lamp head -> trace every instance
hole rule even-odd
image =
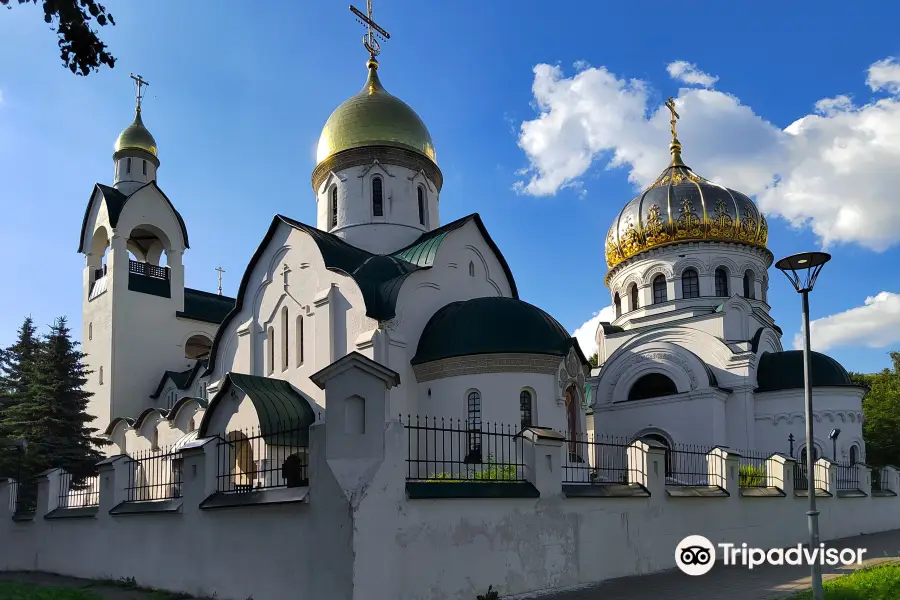
[[[836,429],[832,429],[829,435],[829,438],[833,440],[837,439],[841,431],[840,429],[834,428]]]
[[[831,258],[830,254],[822,252],[806,252],[783,258],[774,265],[785,274],[797,292],[811,292],[822,268]]]

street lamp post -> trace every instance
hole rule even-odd
[[[840,434],[841,430],[837,428],[831,430],[829,436],[832,441],[833,449],[833,460],[836,464],[838,461],[836,450],[836,444],[838,437]]]
[[[816,493],[814,471],[814,453],[808,449],[815,448],[813,429],[809,307],[808,297],[822,268],[831,258],[829,254],[821,252],[807,252],[780,259],[775,266],[785,274],[797,292],[801,294],[802,303],[805,414],[806,434],[806,454],[809,540],[810,552],[819,547],[818,512],[816,508]],[[815,561],[811,568],[811,584],[814,600],[823,600],[822,572],[819,564]]]

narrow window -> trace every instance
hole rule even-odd
[[[208,399],[208,385],[206,382],[202,382],[200,387],[201,397],[201,398],[205,400]]]
[[[750,299],[754,299],[754,274],[751,270],[747,270],[744,275],[743,280],[743,287],[744,297]]]
[[[851,465],[856,465],[859,461],[859,449],[855,444],[850,447],[849,457]]]
[[[470,261],[469,266],[469,273],[470,277],[474,277],[475,275],[475,270],[474,263]]]
[[[88,336],[89,341],[92,340],[92,323],[89,323]]]
[[[151,451],[159,451],[159,434],[158,429],[154,428],[154,429],[151,435]]]
[[[375,177],[372,181],[372,198],[373,212],[374,216],[383,216],[383,185],[381,177]]]
[[[304,319],[302,315],[299,315],[296,320],[295,331],[296,347],[297,365],[298,367],[302,365],[305,359],[304,354]]]
[[[479,391],[475,390],[468,393],[467,420],[468,442],[469,455],[466,457],[469,461],[476,462],[481,462],[481,430],[482,426],[481,419],[481,396]]]
[[[420,185],[417,189],[418,201],[418,210],[419,220],[420,224],[425,225],[425,203],[424,190]]]
[[[768,283],[767,278],[764,278],[761,282],[761,298],[763,302],[767,302],[767,291]]]
[[[287,307],[282,307],[281,332],[282,370],[283,371],[287,369],[289,364],[289,353],[288,344],[289,340],[288,329],[288,311]]]
[[[615,317],[618,319],[622,313],[621,304],[621,300],[619,295],[617,291],[614,296]]]
[[[728,297],[728,274],[722,267],[715,269],[715,292],[717,297]]]
[[[682,275],[682,298],[697,298],[700,296],[699,291],[699,279],[697,271],[693,268],[689,268],[684,271]]]
[[[667,289],[665,275],[657,275],[653,280],[653,304],[659,304],[667,301]]]
[[[271,325],[267,330],[267,368],[268,374],[274,373],[275,356],[274,335],[274,329]]]
[[[520,406],[521,428],[524,429],[533,425],[533,411],[532,394],[527,390],[522,390],[520,394]]]
[[[635,310],[639,307],[638,294],[638,290],[637,286],[633,284],[630,288],[629,292],[630,300],[630,309]]]
[[[331,227],[337,227],[337,213],[338,209],[337,194],[337,188],[336,186],[331,189]]]
[[[189,433],[194,431],[196,427],[195,423],[195,419],[193,417],[189,420],[187,428]]]
[[[126,174],[130,174],[131,172],[131,164],[132,160],[131,158],[127,158],[126,161]]]
[[[143,175],[146,176],[147,174],[147,161],[142,159],[142,165]]]
[[[103,368],[101,365],[99,368],[99,375],[98,373],[99,379],[99,385],[103,385],[104,381],[103,380]]]

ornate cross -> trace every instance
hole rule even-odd
[[[130,78],[136,82],[137,89],[136,96],[137,110],[140,111],[142,102],[143,96],[142,88],[150,85],[148,81],[144,80],[140,75],[130,74]]]
[[[670,96],[664,105],[670,110],[671,115],[670,126],[673,139],[677,139],[676,126],[676,121],[681,117],[675,110],[675,106],[674,99]]]
[[[288,281],[288,277],[291,270],[288,264],[286,262],[283,266],[282,270],[283,282],[284,286],[287,287],[289,283]]]
[[[222,295],[223,291],[222,286],[222,274],[226,271],[220,266],[219,266],[215,269],[218,273],[218,295]]]
[[[352,13],[357,17],[357,21],[367,28],[367,32],[362,39],[364,47],[369,51],[371,58],[375,58],[380,52],[379,38],[385,41],[390,39],[390,34],[373,21],[372,16],[372,0],[367,0],[367,14],[363,13],[352,5],[349,7]]]

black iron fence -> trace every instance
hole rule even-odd
[[[739,487],[746,488],[767,487],[769,484],[768,471],[767,467],[770,454],[757,451],[742,450],[737,452],[741,455],[739,462]]]
[[[873,491],[892,492],[896,492],[896,490],[891,489],[890,481],[887,467],[882,467],[880,468],[873,468],[871,472],[871,488]]]
[[[408,436],[407,481],[472,481],[501,482],[524,481],[526,477],[522,448],[522,439],[519,427],[497,423],[471,422],[461,419],[409,416],[404,420],[401,414]]]
[[[563,483],[568,484],[580,483],[599,484],[619,483],[624,484],[637,482],[637,477],[629,476],[628,452],[632,442],[629,438],[600,434],[585,433],[574,435],[570,434],[565,442],[563,473]]]
[[[856,464],[841,464],[835,463],[834,466],[836,474],[835,483],[837,490],[859,490],[859,472]]]
[[[182,488],[183,476],[182,472],[183,462],[181,452],[169,447],[153,450],[140,451],[130,457],[128,470],[129,478],[126,501],[142,501],[175,499],[182,497]]]
[[[721,479],[725,474],[725,463],[724,456],[708,455],[715,447],[708,446],[676,444],[666,451],[666,486],[708,486],[719,485],[725,482]]]
[[[37,504],[37,483],[36,479],[31,478],[23,481],[13,481],[11,485],[10,492],[11,496],[10,501],[11,507],[15,514],[24,514],[36,512]]]
[[[807,466],[798,462],[794,464],[793,472],[794,490],[808,491],[809,487],[808,482],[808,473]],[[814,463],[814,468],[813,472],[815,485],[817,490],[825,490],[827,485],[826,478],[826,472],[824,466],[819,464]]]
[[[217,446],[217,491],[225,493],[242,493],[258,490],[285,487],[299,487],[309,485],[309,456],[308,427],[297,422],[286,421],[273,426],[253,427],[229,432],[219,439]]]
[[[75,478],[71,473],[62,473],[60,479],[59,499],[58,506],[61,508],[75,508],[99,506],[99,475],[94,475],[89,477]]]

